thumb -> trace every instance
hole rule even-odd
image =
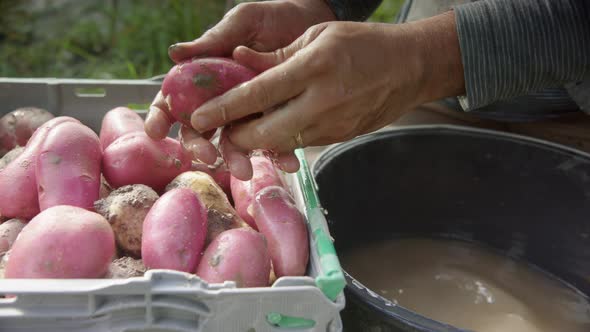
[[[289,45],[283,48],[280,48],[272,52],[259,52],[244,46],[237,47],[233,52],[232,56],[234,60],[258,72],[262,72],[286,61],[315,40],[328,25],[322,24],[310,28],[301,36]]]

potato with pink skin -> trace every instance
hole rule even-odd
[[[172,117],[178,121],[188,126],[191,126],[191,114],[201,105],[207,101],[226,92],[228,90],[241,83],[248,81],[256,76],[256,72],[239,64],[231,59],[225,58],[196,58],[173,66],[167,74],[162,84],[162,93],[167,104]]]
[[[209,283],[221,283],[225,281],[232,281],[236,282],[237,287],[264,287],[269,285],[269,280],[271,264],[266,242],[263,235],[249,228],[240,228],[226,231],[222,233],[208,246],[196,271],[196,275]]]
[[[10,219],[0,224],[0,255],[1,255],[9,251],[17,237],[26,224],[26,220],[16,219]]]
[[[143,225],[141,253],[143,262],[148,269],[169,269],[192,273],[197,267],[204,249],[207,230],[207,212],[205,206],[194,192],[185,188],[179,188],[167,192],[156,201],[145,218]]]
[[[277,277],[286,276],[301,276],[305,274],[309,256],[309,244],[307,226],[304,217],[297,208],[293,199],[290,195],[284,188],[276,186],[273,186],[262,189],[257,195],[253,204],[253,215],[259,230],[266,237],[274,271]]]
[[[136,112],[126,107],[116,107],[106,113],[102,120],[101,128],[99,136],[102,148],[104,150],[113,142],[118,138],[128,133],[142,131],[144,130],[144,121]]]
[[[0,169],[3,169],[21,154],[24,152],[24,146],[18,146],[11,150],[7,153],[1,158],[0,159]]]
[[[203,172],[193,171],[183,173],[174,179],[166,188],[167,192],[176,188],[187,188],[192,190],[204,204],[207,210],[208,218],[208,222],[206,242],[207,245],[220,234],[229,229],[245,227],[250,228],[237,214],[223,191],[210,175]]]
[[[159,192],[163,190],[167,184],[180,174],[190,169],[192,160],[192,154],[184,149],[178,141],[168,137],[162,140],[153,140],[143,132],[133,132],[122,136],[109,145],[103,152],[103,173],[109,184],[115,188],[132,184],[144,184]]]
[[[0,170],[0,215],[9,218],[14,218],[31,219],[40,212],[37,188],[37,183],[35,174],[37,158],[39,151],[49,132],[53,128],[64,122],[74,122],[79,123],[79,121],[70,117],[58,117],[49,121],[37,129],[27,144],[24,151],[20,155],[4,168]]]
[[[65,122],[56,126],[49,131],[38,153],[35,172],[40,210],[42,211],[53,206],[62,205],[75,206],[90,210],[94,208],[93,204],[99,197],[100,186],[102,150],[98,136],[89,128],[80,123],[72,122]]]
[[[252,204],[257,193],[264,188],[271,186],[283,186],[283,183],[277,170],[271,160],[262,155],[255,155],[250,158],[253,170],[253,175],[250,181],[242,181],[232,176],[230,180],[231,191],[237,213],[245,221],[253,228],[258,230],[252,214]]]
[[[48,121],[54,118],[54,116],[46,110],[34,107],[24,107],[15,110],[3,116],[0,120],[0,156],[4,154],[18,146],[25,146],[35,130]]]
[[[105,275],[115,251],[115,244],[113,232],[107,221],[99,214],[77,207],[61,205],[49,208],[40,213],[27,224],[20,233],[12,247],[6,266],[5,278],[99,278]]]

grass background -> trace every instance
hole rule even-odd
[[[167,46],[177,42],[195,39],[218,21],[233,1],[215,0],[108,0],[102,1],[84,0],[80,1],[62,0],[0,0],[0,77],[64,77],[73,78],[130,79],[147,78],[167,72],[172,65],[167,55]],[[369,21],[376,22],[392,22],[404,0],[384,0]]]

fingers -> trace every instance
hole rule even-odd
[[[293,151],[282,154],[280,154],[277,158],[276,162],[278,167],[284,171],[288,173],[294,173],[298,171],[300,166],[298,158],[295,155]]]
[[[160,91],[156,96],[154,100],[149,108],[149,112],[146,117],[145,123],[144,125],[146,134],[154,139],[161,139],[165,138],[168,134],[172,125],[174,122],[171,117],[167,112],[168,108]]]
[[[249,158],[237,147],[232,143],[228,136],[228,128],[223,128],[221,134],[219,148],[229,170],[233,176],[242,181],[246,181],[251,179],[253,172],[252,166]]]
[[[181,126],[179,133],[179,138],[181,143],[185,149],[192,152],[194,158],[207,164],[211,165],[215,163],[218,155],[216,147],[209,141],[207,136],[203,136],[198,133],[191,128],[186,126]]]
[[[177,63],[198,56],[230,56],[234,48],[240,45],[249,45],[259,28],[259,23],[261,20],[261,11],[249,4],[247,5],[237,6],[227,13],[221,21],[211,29],[206,32],[199,38],[193,41],[174,44],[170,46],[169,51],[170,58]]]
[[[257,149],[266,149],[274,151],[276,153],[284,153],[292,151],[297,148],[302,148],[311,143],[315,138],[316,132],[311,132],[315,136],[310,136],[310,132],[306,128],[313,126],[315,119],[309,112],[309,110],[319,106],[317,101],[314,103],[308,95],[302,94],[281,107],[270,113],[266,114],[260,118],[247,122],[234,125],[229,133],[229,137],[233,144],[243,151],[251,151]]]
[[[249,81],[228,91],[219,97],[210,100],[192,113],[191,123],[194,128],[201,132],[224,126],[231,122],[256,113],[261,113],[284,103],[303,92],[306,87],[307,78],[311,75],[305,69],[303,63],[294,61],[290,62],[285,62],[293,56],[299,48],[300,43],[296,42],[283,49],[268,53],[260,53],[244,47],[236,48],[236,54],[243,62],[247,66],[259,71],[265,71]]]

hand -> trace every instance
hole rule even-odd
[[[463,73],[453,13],[418,22],[402,25],[337,22],[321,24],[311,28],[291,45],[273,52],[263,53],[244,47],[237,48],[233,54],[234,59],[263,73],[253,79],[204,104],[193,113],[191,120],[193,127],[202,133],[254,114],[265,114],[257,119],[231,125],[225,137],[235,145],[228,158],[257,149],[268,149],[283,155],[303,146],[324,145],[344,141],[378,129],[391,123],[405,112],[420,104],[447,96],[460,94],[464,89]],[[219,109],[225,109],[224,119]]]
[[[240,45],[244,45],[259,51],[271,51],[289,44],[302,34],[308,27],[317,23],[336,19],[323,0],[292,0],[290,1],[279,1],[244,3],[237,6],[227,13],[220,22],[201,37],[193,41],[172,45],[169,50],[169,55],[176,63],[197,56],[230,56],[235,48]],[[150,108],[146,121],[146,134],[155,139],[161,139],[166,137],[174,121],[168,112],[167,106],[162,97],[161,93],[158,93]],[[196,158],[206,163],[215,163],[217,156],[217,152],[214,146],[203,136],[187,127],[182,127],[181,134],[184,147],[192,151]],[[285,156],[279,156],[278,163],[285,171],[295,171],[299,167],[295,155],[289,154]],[[245,169],[247,174],[251,174],[249,161],[244,158],[237,157],[226,160],[230,169]],[[232,151],[231,142],[224,139],[225,151]]]

